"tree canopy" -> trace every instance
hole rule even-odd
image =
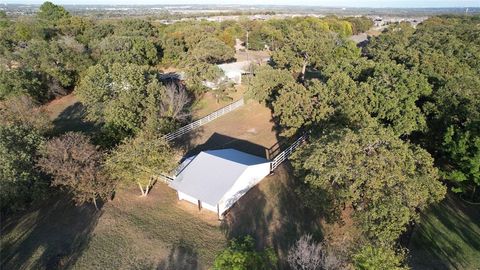
[[[126,184],[137,183],[143,196],[147,196],[152,186],[154,180],[152,176],[163,174],[169,174],[174,168],[175,164],[173,151],[169,145],[162,137],[157,134],[153,134],[142,132],[135,137],[126,139],[109,155],[106,161],[106,167],[110,175],[119,181]]]
[[[406,143],[397,138],[391,131],[380,128],[365,128],[357,131],[346,129],[334,130],[321,136],[294,154],[293,163],[297,173],[311,188],[324,190],[333,195],[333,205],[339,207],[345,203],[352,205],[355,211],[353,215],[356,221],[365,232],[366,236],[374,241],[386,243],[391,243],[397,239],[412,219],[417,219],[417,209],[422,209],[431,203],[441,200],[445,194],[445,188],[438,180],[438,171],[433,165],[433,159],[426,151],[417,146]]]
[[[249,269],[256,270],[265,270],[274,268],[278,260],[272,249],[267,249],[263,251],[255,251],[255,240],[250,236],[243,237],[245,238],[231,240],[228,247],[217,256],[214,263],[213,269],[232,269],[245,270]]]
[[[38,161],[38,166],[46,173],[52,176],[52,180],[51,184],[65,189],[73,195],[74,201],[78,204],[82,204],[86,202],[93,202],[98,210],[97,200],[106,200],[110,198],[114,189],[115,183],[105,172],[103,168],[104,156],[90,141],[88,137],[80,133],[70,132],[46,142],[42,150],[42,156]]]
[[[163,117],[163,121],[158,121],[157,131],[161,133],[170,131],[175,124],[185,119],[179,112],[187,110],[188,102],[176,104],[172,104],[170,109],[174,109],[176,113],[166,110],[166,105],[168,101],[168,92],[165,86],[159,81],[157,73],[151,70],[146,66],[140,66],[133,64],[125,64],[115,63],[111,65],[105,65],[99,64],[91,67],[86,71],[84,76],[78,86],[76,92],[79,98],[87,107],[87,112],[90,119],[105,124],[105,128],[115,131],[117,139],[121,139],[126,136],[130,136],[138,132],[142,127],[149,117]],[[165,110],[158,110],[161,108],[165,108]],[[151,114],[157,112],[154,116]]]

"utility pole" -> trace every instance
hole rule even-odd
[[[247,29],[246,40],[246,47],[247,61],[249,61],[249,32]]]

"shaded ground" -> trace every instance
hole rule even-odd
[[[285,258],[289,248],[301,235],[307,231],[318,235],[322,235],[322,231],[318,230],[319,226],[318,220],[313,219],[314,215],[302,206],[298,196],[294,189],[294,181],[289,173],[287,165],[282,165],[275,172],[275,174],[269,176],[252,189],[236,203],[228,212],[222,225],[228,238],[233,237],[243,236],[247,234],[252,235],[257,241],[258,247],[264,247],[268,246],[273,247],[278,254],[280,259],[280,267],[283,268],[286,266]]]
[[[66,267],[74,263],[86,247],[92,235],[92,233],[102,213],[89,206],[77,207],[69,200],[62,196],[56,196],[41,204],[34,207],[30,211],[24,212],[8,218],[2,218],[1,227],[1,248],[0,255],[1,269],[54,269]]]
[[[277,142],[277,137],[270,110],[264,106],[254,101],[248,101],[245,105],[199,128],[193,132],[183,137],[177,139],[176,145],[183,148],[184,152],[190,155],[202,150],[210,149],[233,148],[260,156],[265,156],[265,149],[269,148]]]
[[[468,205],[454,195],[449,194],[445,200],[438,204],[431,207],[426,213],[422,214],[421,223],[416,227],[411,240],[409,250],[410,248],[411,264],[414,269],[480,269],[480,205]]]
[[[73,93],[68,95],[54,100],[44,106],[46,110],[53,122],[54,126],[54,133],[59,134],[70,131],[90,132],[94,131],[95,127],[94,123],[90,122],[85,119],[85,115],[86,113],[85,108],[78,100]]]

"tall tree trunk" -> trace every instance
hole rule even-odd
[[[96,200],[96,197],[94,197],[93,200],[94,205],[97,211],[98,210],[99,210]]]
[[[305,81],[305,77],[307,62],[307,60],[306,57],[303,63],[301,75],[301,79],[303,83]]]
[[[141,196],[146,196],[146,195],[142,186],[141,183],[137,182],[142,194]]]
[[[151,180],[148,181],[150,182],[146,185],[145,192],[145,196],[147,196],[150,190],[151,186]]]

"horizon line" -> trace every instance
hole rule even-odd
[[[225,7],[229,6],[248,7],[258,7],[256,6],[265,7],[308,7],[331,8],[351,8],[356,9],[360,8],[383,9],[387,8],[392,9],[450,9],[455,8],[459,9],[470,8],[480,8],[480,6],[445,6],[437,7],[433,6],[415,7],[409,7],[387,6],[382,7],[368,6],[340,6],[320,5],[298,4],[212,4],[207,3],[203,4],[194,3],[196,4],[102,4],[98,3],[90,4],[70,4],[72,3],[58,4],[54,3],[54,1],[44,1],[41,3],[36,3],[14,2],[8,2],[0,3],[0,5],[34,5],[41,5],[45,2],[52,2],[57,5],[64,6],[223,6]]]

